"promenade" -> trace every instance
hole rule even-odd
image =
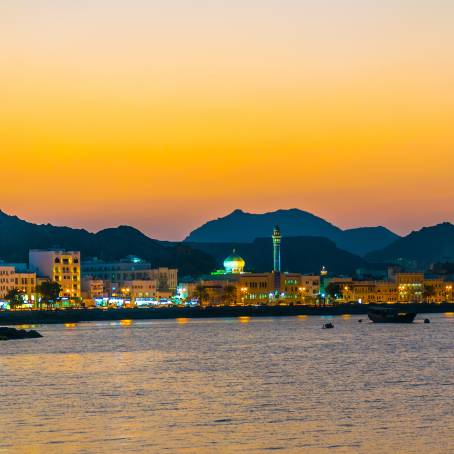
[[[115,309],[74,309],[43,311],[10,311],[0,312],[0,325],[45,324],[71,323],[95,321],[135,320],[154,319],[200,318],[221,317],[271,317],[304,315],[311,316],[337,316],[346,314],[357,315],[367,314],[369,306],[364,304],[341,304],[343,305],[314,307],[300,305],[290,306],[238,306],[208,307],[204,308],[194,307],[141,308]],[[429,313],[437,313],[454,312],[454,303],[431,304],[425,303],[416,303],[412,304],[394,304],[389,306],[406,312]]]

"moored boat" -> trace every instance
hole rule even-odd
[[[417,314],[416,312],[406,312],[395,310],[397,309],[389,308],[375,307],[377,308],[372,308],[368,311],[368,315],[369,319],[375,323],[412,323],[414,320]]]

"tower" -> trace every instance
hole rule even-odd
[[[273,243],[273,271],[276,272],[280,272],[281,270],[280,243],[281,245],[281,234],[280,229],[278,225],[276,225],[273,231],[272,237]]]

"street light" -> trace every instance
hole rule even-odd
[[[242,302],[243,305],[244,303],[244,299],[246,298],[247,294],[247,289],[248,291],[247,287],[242,287],[240,290],[242,294],[241,300]]]
[[[302,302],[304,304],[305,304],[306,294],[306,287],[299,287],[299,290],[301,294]]]
[[[450,302],[452,298],[452,285],[446,285],[446,297],[448,302]]]

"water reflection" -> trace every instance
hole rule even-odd
[[[441,315],[430,315],[436,323],[427,325],[394,326],[351,323],[335,323],[336,328],[328,333],[320,329],[320,317],[294,317],[257,319],[245,329],[240,325],[251,319],[198,319],[182,328],[174,320],[104,323],[85,323],[73,329],[57,325],[40,326],[41,339],[1,343],[0,378],[2,385],[0,415],[0,452],[36,453],[85,452],[117,452],[260,453],[275,450],[292,453],[371,453],[446,454],[452,435],[454,416],[452,411],[454,363],[451,320]]]
[[[78,325],[75,323],[66,323],[63,325],[67,328],[74,328]]]

